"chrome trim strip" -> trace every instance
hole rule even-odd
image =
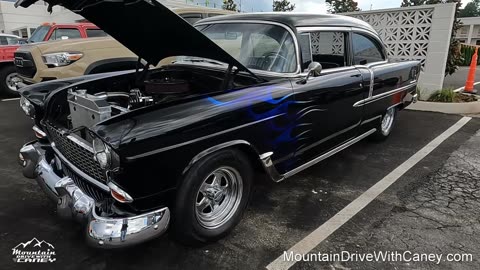
[[[379,116],[376,116],[372,118],[362,121],[361,124],[362,125],[369,123],[380,118],[382,118],[382,115],[377,115]]]
[[[95,185],[99,187],[105,191],[110,192],[110,188],[106,185],[95,179],[86,174],[82,171],[80,170],[63,156],[60,152],[56,147],[54,143],[51,144],[53,150],[54,150],[56,155],[73,170],[81,177]]]
[[[283,113],[276,115],[266,118],[252,122],[247,123],[236,127],[220,131],[220,132],[215,133],[201,137],[192,140],[177,144],[158,149],[154,150],[141,154],[130,157],[128,157],[124,158],[128,161],[129,161],[155,154],[173,149],[175,148],[184,146],[193,143],[203,140],[211,138],[216,136],[249,126],[262,122],[270,120],[285,114],[286,113]]]
[[[316,31],[338,32],[350,32],[352,31],[352,27],[344,26],[346,27],[334,26],[330,27],[326,26],[301,26],[296,28],[298,33],[302,33]]]
[[[293,39],[296,53],[297,68],[295,72],[285,73],[281,73],[254,69],[250,69],[253,73],[263,75],[261,74],[275,76],[289,77],[298,75],[301,71],[301,65],[300,61],[301,57],[300,50],[298,43],[297,37],[294,31],[288,26],[284,24],[276,22],[271,21],[251,20],[224,20],[222,21],[201,22],[194,25],[196,26],[207,25],[219,24],[238,23],[244,24],[248,23],[257,24],[267,24],[279,26],[283,28],[289,32]]]
[[[187,166],[183,171],[183,174],[187,172],[191,167],[191,166],[204,157],[208,155],[224,148],[233,146],[238,145],[245,145],[249,147],[251,147],[250,143],[244,140],[233,140],[216,145],[202,151],[193,157],[192,159]]]
[[[33,131],[39,134],[43,137],[47,137],[47,134],[38,127],[39,126],[34,125],[32,128]]]
[[[327,158],[332,156],[337,153],[345,149],[372,134],[377,130],[375,128],[351,140],[346,142],[343,144],[312,160],[288,172],[283,175],[284,179],[292,176],[310,167]]]
[[[368,104],[379,100],[384,98],[395,94],[406,90],[412,87],[412,86],[416,86],[415,85],[414,83],[386,92],[373,96],[369,97],[369,98],[358,101],[359,102],[354,103],[353,107],[358,107],[363,106]]]
[[[66,136],[66,137],[75,143],[88,151],[94,154],[93,147],[89,145],[84,141],[73,134],[70,134]]]
[[[266,153],[259,155],[259,159],[260,159],[265,170],[270,177],[274,182],[279,182],[285,179],[281,176],[276,169],[271,158],[271,157],[273,154],[273,152],[266,152]]]
[[[358,127],[361,122],[360,121],[355,124],[337,132],[326,137],[304,148],[300,149],[295,153],[297,153],[301,154],[325,142],[338,136],[355,128]]]

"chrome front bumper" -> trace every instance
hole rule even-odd
[[[59,177],[54,171],[53,167],[49,164],[45,158],[45,152],[49,147],[36,142],[32,142],[23,146],[19,153],[20,163],[24,168],[23,175],[29,178],[35,178],[38,183],[51,199],[57,202],[57,211],[60,216],[66,218],[72,218],[81,222],[87,222],[86,234],[87,242],[95,246],[105,248],[111,248],[128,246],[137,244],[157,237],[163,234],[168,228],[170,217],[170,211],[167,207],[143,214],[135,216],[117,217],[103,217],[97,213],[94,199],[88,196],[68,177]]]

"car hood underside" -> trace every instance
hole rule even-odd
[[[49,10],[56,5],[61,5],[82,16],[102,29],[151,65],[156,66],[162,59],[172,56],[191,56],[207,58],[220,61],[235,66],[241,70],[250,71],[233,57],[167,7],[154,0],[140,0],[134,1],[120,0],[45,0],[49,5]],[[28,7],[39,0],[17,0],[14,6]]]

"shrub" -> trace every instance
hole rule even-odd
[[[437,102],[454,102],[457,93],[455,93],[453,89],[449,88],[445,89],[442,89],[437,91],[431,95],[428,101]]]

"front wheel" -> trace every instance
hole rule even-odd
[[[252,167],[246,155],[239,151],[232,149],[226,149],[214,153],[196,163],[187,173],[177,192],[173,229],[178,239],[187,244],[197,244],[215,241],[225,236],[238,224],[247,205],[252,185],[253,173]]]
[[[382,141],[386,139],[390,134],[396,122],[397,110],[399,110],[395,107],[391,107],[386,111],[376,128],[377,128],[376,132],[371,136],[372,139],[376,141]]]
[[[18,92],[16,86],[17,83],[21,81],[21,80],[16,72],[15,67],[12,65],[8,65],[0,68],[0,94],[3,96],[9,97],[13,97],[18,96]]]

